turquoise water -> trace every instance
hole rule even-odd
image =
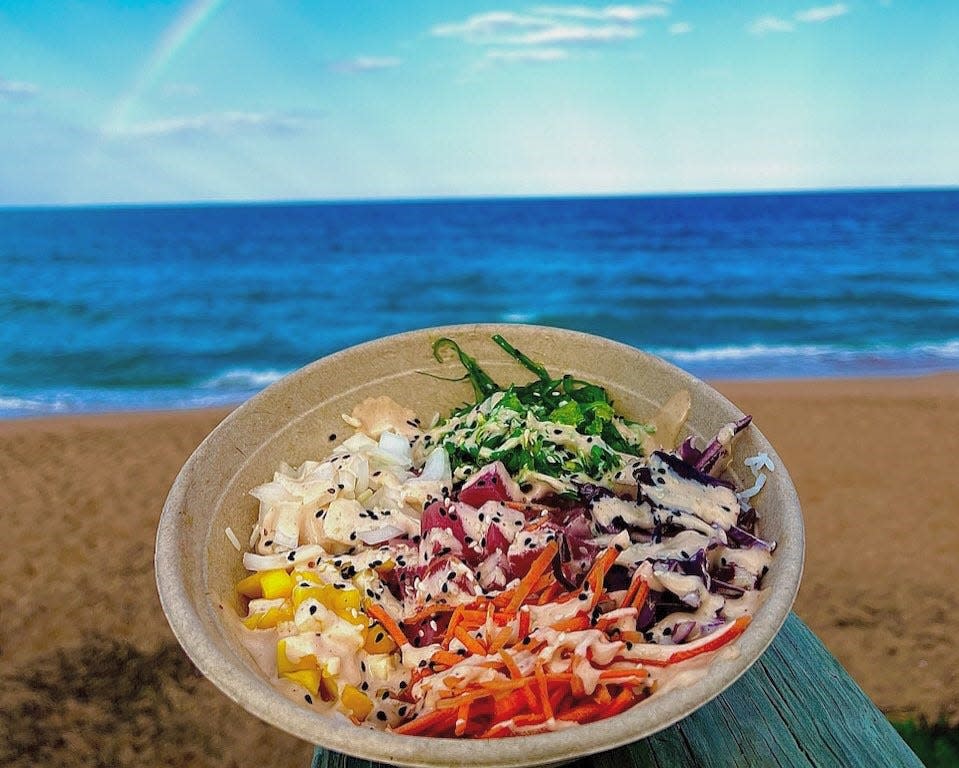
[[[704,378],[906,374],[959,368],[959,190],[613,198],[468,200],[424,202],[0,210],[0,416],[114,409],[186,407],[238,403],[283,374],[337,349],[380,336],[431,325],[481,321],[529,322],[593,332],[655,352]]]

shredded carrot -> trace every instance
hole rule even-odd
[[[618,714],[631,706],[635,702],[636,698],[630,690],[624,689],[603,709],[601,717],[609,717]]]
[[[457,711],[455,727],[454,728],[454,735],[459,736],[464,735],[469,719],[470,702],[467,701],[461,705]]]
[[[556,622],[551,625],[552,628],[558,631],[568,632],[584,630],[590,628],[590,620],[587,615],[580,613],[574,616]]]
[[[514,594],[508,606],[508,610],[515,613],[530,593],[532,587],[545,572],[558,552],[558,544],[554,541],[550,541],[531,565],[529,570],[523,577],[515,589]]]
[[[586,693],[583,681],[579,674],[573,672],[570,677],[570,685],[572,694],[575,699],[581,699],[585,697]]]
[[[621,607],[631,606],[639,588],[644,579],[641,577],[639,569],[637,569],[626,592],[621,601]]]
[[[599,719],[597,716],[600,710],[600,705],[594,701],[590,700],[587,702],[571,708],[557,714],[556,718],[560,720],[580,722],[580,723],[592,720]]]
[[[397,645],[403,646],[409,642],[402,630],[390,614],[380,604],[369,601],[365,608],[365,612],[381,624]]]
[[[497,651],[505,646],[512,637],[513,630],[512,627],[507,626],[500,629],[495,635],[490,643],[490,651]]]
[[[603,704],[608,703],[612,698],[610,692],[605,684],[599,684],[594,693],[594,697],[598,703]]]
[[[535,670],[535,675],[539,689],[541,704],[544,716],[547,720],[553,718],[553,712],[549,697],[548,685],[541,661],[538,661]]]
[[[434,653],[431,658],[431,661],[449,666],[453,666],[463,660],[464,657],[446,650],[439,650]]]
[[[606,575],[618,556],[620,551],[613,547],[609,547],[598,557],[586,578],[586,583],[592,587],[593,594],[592,599],[589,605],[590,609],[595,608],[601,599],[603,594],[603,584]]]
[[[547,572],[540,577],[534,585],[531,591],[532,594],[537,594],[542,592],[552,584],[554,580],[553,573]]]
[[[603,680],[621,680],[625,678],[630,678],[645,679],[649,674],[647,670],[642,668],[617,668],[600,671],[599,678]]]
[[[564,589],[559,582],[554,580],[542,593],[537,601],[538,605],[544,605],[556,599]]]
[[[514,659],[507,650],[500,649],[499,654],[502,659],[505,666],[510,677],[518,680],[523,678],[522,674]]]
[[[430,712],[424,713],[412,720],[394,729],[394,732],[406,735],[427,735],[442,732],[444,728],[449,726],[455,715],[451,710],[436,709]]]
[[[529,608],[522,607],[519,612],[519,618],[517,636],[517,642],[520,643],[524,641],[529,635],[531,627],[531,614]]]
[[[487,656],[486,648],[474,637],[467,632],[462,626],[458,626],[454,633],[455,638],[463,644],[469,652],[481,656]]]
[[[465,611],[463,604],[457,606],[451,617],[444,635],[443,646],[448,648],[449,644],[453,637],[457,626],[463,618]]]
[[[425,606],[417,612],[404,620],[409,624],[419,623],[439,613],[450,612],[454,612],[454,607],[450,605],[442,603],[433,603]]]
[[[632,601],[631,605],[641,612],[646,602],[649,591],[649,586],[645,580],[641,580],[641,584],[637,591],[637,592]]]

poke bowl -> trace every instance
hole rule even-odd
[[[166,501],[157,532],[156,571],[162,607],[178,640],[199,670],[229,697],[264,721],[323,748],[381,762],[408,766],[518,766],[560,763],[642,739],[685,717],[727,688],[757,660],[786,620],[801,581],[804,545],[801,505],[783,462],[755,424],[713,388],[657,357],[607,339],[567,330],[527,325],[479,324],[423,329],[373,341],[325,357],[283,378],[235,410],[204,440],[181,470]],[[608,475],[613,490],[587,483],[572,448],[551,454],[574,478],[579,501],[535,467],[513,486],[480,458],[457,454],[455,424],[475,428],[477,421],[450,415],[480,413],[484,423],[510,393],[533,393],[538,376],[555,387],[581,385],[577,421],[561,399],[554,426],[600,462],[592,439],[617,444],[608,419],[594,429],[587,422],[614,405],[624,443]],[[414,528],[382,518],[384,504],[364,503],[387,490],[364,475],[363,493],[347,500],[362,516],[331,523],[335,500],[315,503],[320,539],[301,536],[315,516],[294,525],[293,540],[282,541],[276,508],[271,482],[286,488],[352,451],[382,456],[402,433],[415,456],[401,472],[416,481],[433,472],[441,486],[415,504]],[[473,563],[478,577],[442,573],[434,590],[421,570],[409,590],[394,575],[408,567],[402,555],[362,561],[374,582],[358,583],[356,560],[367,548],[391,545],[414,557],[429,541],[446,566]],[[514,515],[518,531],[496,553],[489,522],[481,545],[448,520],[484,507]],[[319,651],[292,651],[298,627],[326,650],[334,625],[315,624],[325,615],[360,639],[334,666],[317,662]],[[382,690],[350,678],[346,671],[364,659],[391,664]],[[456,654],[481,661],[484,682],[446,692],[458,670]],[[388,425],[357,406],[387,402],[400,405],[409,428]],[[570,607],[552,628],[529,623],[549,605]],[[572,539],[569,521],[579,514],[592,522],[587,545]],[[350,571],[324,583],[321,562],[328,555]],[[508,694],[533,710],[498,718]],[[699,572],[699,597],[669,585],[693,578]],[[688,500],[691,493],[715,500],[715,514]],[[689,597],[678,609],[717,614],[704,620],[666,607]],[[662,487],[673,485],[684,503],[662,501]],[[549,663],[529,660],[556,650],[548,641],[567,647]],[[623,523],[640,505],[651,522]],[[698,559],[677,545],[669,549],[670,540],[698,545]],[[602,630],[592,646],[566,642]],[[384,607],[405,605],[409,610],[393,619]],[[475,496],[487,481],[497,497]],[[589,668],[587,692],[576,672]],[[358,603],[343,602],[356,589]],[[333,483],[330,499],[343,495]]]

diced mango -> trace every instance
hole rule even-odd
[[[314,599],[326,606],[327,602],[324,598],[329,588],[329,585],[315,584],[304,581],[297,581],[295,585],[292,589],[292,601],[295,608],[298,608],[301,603],[308,599]],[[302,585],[309,583],[309,586]]]
[[[347,684],[343,688],[341,699],[343,705],[350,713],[352,717],[359,721],[365,720],[370,714],[373,708],[373,704],[371,699],[367,695],[351,684]]]
[[[282,677],[291,681],[301,686],[314,696],[318,696],[322,679],[322,674],[320,670],[316,669],[307,669],[297,671],[285,672],[281,674]]]
[[[242,620],[244,625],[250,630],[275,628],[279,624],[286,621],[292,621],[294,614],[292,605],[287,599],[279,606],[270,608],[264,611],[255,611]]]
[[[294,585],[298,583],[306,582],[310,582],[314,584],[321,584],[325,582],[315,572],[307,570],[294,570],[292,576]]]
[[[258,572],[246,577],[237,583],[236,590],[238,594],[253,599],[263,597],[262,592],[261,580],[262,574]]]
[[[338,698],[339,692],[338,685],[334,677],[328,674],[324,671],[322,675],[320,696],[325,701],[333,701]]]
[[[295,654],[292,659],[288,654],[286,646],[296,644],[295,638],[282,638],[277,642],[276,651],[277,671],[281,674],[309,670],[313,670],[320,671],[321,666],[315,655],[311,654]]]
[[[306,587],[307,581],[301,579],[294,582],[292,589],[292,600],[294,607],[299,607],[305,600],[312,599],[316,600],[342,618],[354,624],[365,626],[368,622],[360,610],[360,593],[356,588],[349,586],[338,589],[331,584],[325,583],[309,583]]]
[[[290,596],[292,588],[291,577],[284,569],[274,569],[254,573],[240,581],[236,588],[238,594],[252,599],[263,598],[271,599]]]
[[[379,654],[390,653],[397,649],[397,645],[385,630],[381,624],[375,622],[369,627],[364,644],[364,650],[370,654]]]
[[[261,585],[263,597],[268,599],[285,598],[290,597],[292,590],[292,583],[290,575],[284,570],[278,569],[264,572],[261,579]]]
[[[353,587],[347,587],[340,589],[331,588],[330,599],[325,604],[338,615],[348,620],[353,619],[360,610],[361,598],[359,591]]]

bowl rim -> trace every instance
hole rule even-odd
[[[209,433],[182,467],[171,488],[159,519],[154,556],[156,580],[161,605],[175,636],[197,668],[228,697],[259,718],[295,736],[325,748],[361,758],[411,766],[469,765],[486,768],[503,768],[557,763],[623,746],[667,728],[718,696],[748,670],[769,646],[788,616],[800,586],[805,554],[804,528],[799,499],[786,467],[762,432],[753,424],[753,437],[776,463],[775,476],[794,513],[782,515],[782,537],[788,548],[777,547],[776,562],[780,588],[767,592],[753,622],[730,646],[739,650],[734,658],[713,659],[708,675],[686,687],[663,692],[612,718],[548,733],[487,741],[479,752],[474,740],[401,735],[359,727],[308,709],[283,695],[261,675],[254,676],[239,658],[229,657],[204,629],[203,615],[193,601],[179,558],[184,502],[210,448],[245,416],[299,379],[308,377],[334,360],[423,337],[502,333],[517,328],[611,346],[679,379],[693,393],[704,390],[722,407],[740,417],[744,413],[711,386],[678,367],[642,349],[599,336],[566,329],[527,324],[477,323],[421,328],[357,344],[318,359],[281,378],[236,408]],[[203,609],[217,623],[204,559],[200,576],[210,603]],[[202,531],[204,553],[214,531],[211,523]]]

